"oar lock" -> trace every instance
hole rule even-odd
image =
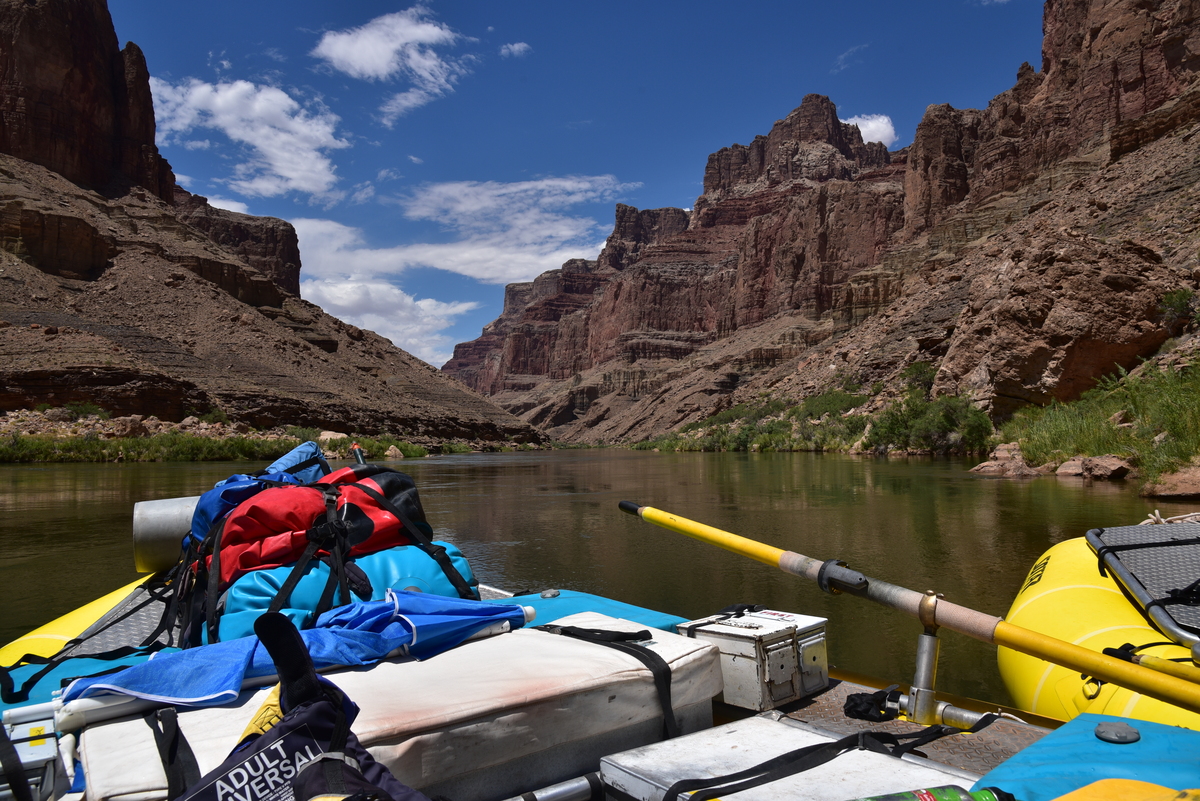
[[[836,559],[830,559],[821,564],[816,578],[816,582],[821,590],[830,594],[841,594],[843,590],[860,591],[866,589],[868,582],[867,578],[859,572],[849,569],[844,561]]]
[[[924,633],[935,636],[939,626],[936,620],[936,607],[939,599],[944,599],[945,595],[932,590],[927,590],[918,604],[918,618],[924,629]]]

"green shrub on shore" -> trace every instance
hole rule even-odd
[[[878,414],[865,444],[871,449],[929,450],[937,454],[978,452],[985,449],[993,430],[989,417],[965,398],[958,396],[943,396],[929,401],[916,392]]]
[[[15,463],[44,462],[110,462],[114,461],[147,462],[172,461],[273,461],[296,445],[295,441],[286,439],[268,440],[235,437],[215,439],[179,432],[169,432],[148,437],[104,439],[92,436],[62,438],[45,435],[13,435],[0,438],[0,462]]]
[[[841,389],[809,398],[795,406],[782,399],[767,400],[758,404],[739,404],[703,420],[691,423],[661,437],[633,444],[632,448],[639,450],[724,452],[729,451],[785,452],[798,451],[828,451],[848,450],[861,436],[869,420],[863,415],[841,416],[846,412],[862,404],[868,397]]]
[[[984,451],[993,430],[988,416],[965,399],[950,395],[930,401],[928,397],[936,372],[930,363],[916,362],[900,373],[908,385],[907,397],[874,416],[852,413],[871,397],[850,384],[804,400],[789,408],[786,401],[775,399],[756,404],[744,403],[660,437],[632,445],[633,449],[670,451],[849,451],[862,440],[869,424],[873,425],[863,445],[875,449],[927,450],[942,454]]]
[[[1077,455],[1092,456],[1112,454],[1125,458],[1138,467],[1143,478],[1151,481],[1186,464],[1200,452],[1200,371],[1194,369],[1164,370],[1150,364],[1140,374],[1106,377],[1076,402],[1020,411],[1001,429],[1005,441],[1019,441],[1025,461],[1034,465],[1063,460]]]
[[[13,435],[0,437],[0,463],[61,462],[110,462],[117,461],[140,462],[187,461],[274,461],[305,440],[287,437],[273,440],[247,437],[210,438],[183,432],[167,432],[146,437],[102,439],[94,435],[78,437],[58,437],[47,435]],[[429,454],[425,448],[386,435],[378,438],[366,438],[334,440],[324,445],[327,450],[348,454],[350,443],[357,440],[370,459],[382,459],[390,446],[396,446],[406,458],[418,458]]]

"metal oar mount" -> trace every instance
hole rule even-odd
[[[927,636],[942,627],[1068,668],[1195,712],[1200,712],[1200,684],[1097,652],[1008,623],[1000,618],[877,579],[869,578],[835,560],[823,561],[768,545],[651,507],[641,506],[631,501],[620,501],[619,508],[648,522],[777,567],[785,572],[814,581],[826,592],[855,595],[901,611],[921,620]],[[928,688],[921,681],[910,702],[910,714],[928,709],[919,689],[925,689],[932,696],[932,663],[936,661],[936,649],[924,650],[922,657],[930,667],[926,672],[930,677]]]

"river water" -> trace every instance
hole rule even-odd
[[[416,479],[426,513],[438,536],[459,544],[482,581],[510,589],[566,588],[591,592],[694,619],[733,603],[748,602],[829,618],[830,661],[837,666],[895,681],[911,679],[918,622],[856,598],[824,595],[816,587],[767,566],[656,527],[617,511],[620,499],[653,506],[822,560],[837,557],[865,574],[917,590],[936,589],[950,600],[1002,616],[1033,562],[1049,545],[1099,526],[1134,524],[1158,507],[1166,516],[1194,508],[1140,499],[1132,485],[1050,478],[1017,481],[974,476],[961,460],[891,459],[814,454],[664,454],[618,450],[569,451],[441,456],[396,463]],[[170,463],[162,464],[0,466],[0,644],[136,578],[131,550],[131,512],[135,501],[199,494],[227,474],[259,468],[242,463]],[[1007,699],[995,665],[995,648],[946,632],[937,686],[949,692],[1005,703]]]

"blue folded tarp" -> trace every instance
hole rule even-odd
[[[505,621],[514,629],[525,624],[524,611],[520,605],[502,605],[402,591],[390,593],[384,601],[360,602],[337,608],[319,617],[314,628],[300,632],[317,669],[371,664],[396,651],[422,660],[457,645],[488,626]],[[143,663],[113,674],[77,679],[63,692],[63,702],[107,694],[125,695],[173,705],[212,706],[230,702],[239,695],[244,680],[276,675],[272,660],[255,635],[173,653],[163,653]]]

